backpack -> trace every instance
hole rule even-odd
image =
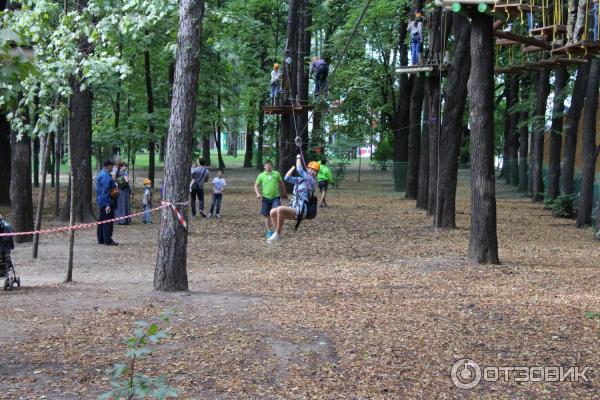
[[[312,194],[309,199],[303,203],[302,208],[296,220],[296,224],[293,231],[296,231],[303,219],[311,220],[315,218],[317,214],[318,206],[318,201],[317,197]],[[304,210],[306,208],[306,216],[303,218]]]

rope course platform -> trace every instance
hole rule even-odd
[[[595,55],[600,53],[600,41],[585,40],[580,42],[566,45],[555,49],[551,51],[551,55],[563,54],[583,56],[590,55]]]
[[[403,66],[396,69],[396,74],[405,74],[426,73],[426,74],[435,72],[440,71],[446,71],[448,67],[448,64],[426,64],[422,65]]]
[[[493,32],[495,36],[500,38],[509,40],[521,43],[521,44],[531,46],[535,46],[540,48],[544,50],[552,50],[553,46],[552,44],[542,40],[537,39],[533,37],[528,37],[512,33],[513,32],[508,32],[497,30]]]
[[[495,44],[498,46],[510,46],[517,45],[521,46],[522,44],[521,42],[508,39],[504,39],[500,38],[501,39],[497,39]]]
[[[540,36],[553,37],[554,35],[562,37],[562,36],[566,35],[567,31],[567,27],[565,25],[561,25],[557,24],[558,25],[552,25],[535,28],[529,31],[531,36]]]
[[[314,110],[314,105],[282,105],[280,106],[263,106],[262,109],[263,113],[271,115],[286,114],[291,114],[296,112],[300,113],[304,111],[310,111]]]
[[[503,67],[496,67],[495,70],[496,73],[521,73],[537,71],[548,69],[553,69],[565,65],[580,64],[584,64],[588,61],[584,59],[572,58],[549,58],[551,59],[542,60],[532,63],[528,63],[520,65],[515,65]]]

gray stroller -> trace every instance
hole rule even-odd
[[[11,252],[14,248],[14,241],[12,236],[0,236],[0,279],[4,278],[4,290],[13,290],[14,287],[20,287],[20,278],[16,276],[13,264],[10,256]],[[0,233],[11,233],[12,229],[11,225],[0,217]]]

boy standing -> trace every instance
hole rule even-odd
[[[267,231],[265,236],[268,238],[273,234],[273,226],[270,214],[271,209],[278,208],[281,204],[281,195],[287,197],[286,189],[279,171],[274,171],[271,161],[267,160],[264,165],[264,170],[257,178],[254,187],[257,199],[261,200],[261,214],[265,219]]]
[[[213,180],[213,195],[209,213],[208,217],[214,215],[218,218],[221,218],[220,212],[221,200],[222,202],[224,187],[226,186],[226,182],[223,176],[223,171],[218,169],[217,176]],[[212,213],[215,212],[215,214]]]
[[[144,212],[143,219],[143,224],[152,224],[152,217],[150,211],[152,204],[152,192],[151,185],[152,183],[150,179],[144,179],[143,184],[144,182],[144,190],[142,199]]]
[[[327,207],[326,196],[329,184],[333,184],[335,182],[330,167],[326,166],[327,160],[323,159],[320,164],[320,168],[317,176],[318,186],[320,190],[321,196],[320,203],[320,207]]]

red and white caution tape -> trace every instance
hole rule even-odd
[[[180,212],[175,206],[175,204],[166,202],[162,202],[163,206],[170,206],[172,209],[177,218],[184,228],[185,229],[187,229],[187,224],[183,216]]]
[[[100,225],[114,222],[142,215],[146,212],[154,212],[164,208],[171,207],[176,215],[178,219],[185,229],[187,229],[187,224],[179,211],[175,206],[175,204],[168,202],[162,202],[161,206],[152,209],[131,214],[126,216],[118,217],[106,220],[69,226],[26,232],[22,232],[0,233],[0,237],[33,235],[38,234],[38,235],[58,233],[73,230],[80,230],[94,227]],[[186,203],[176,203],[179,204],[188,204]]]

